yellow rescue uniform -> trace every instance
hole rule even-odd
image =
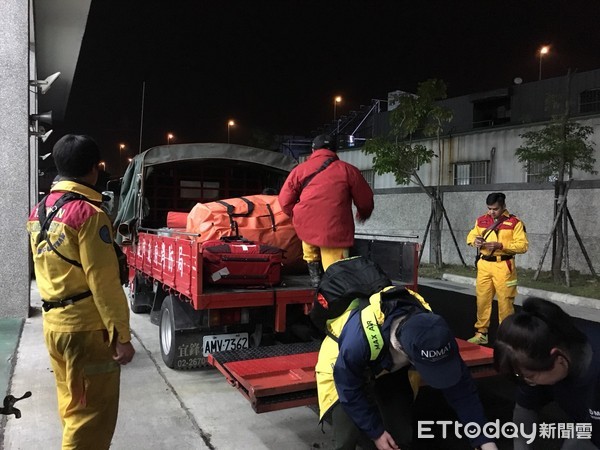
[[[485,242],[498,242],[502,243],[502,249],[493,251],[483,248],[477,263],[476,293],[477,299],[477,320],[474,327],[478,332],[486,334],[489,328],[493,297],[496,295],[498,300],[498,314],[500,323],[508,316],[514,313],[514,300],[517,294],[517,274],[514,255],[525,253],[528,249],[528,243],[524,223],[516,217],[504,211],[503,215],[504,221],[492,231],[486,233],[486,229],[494,224],[494,219],[488,214],[482,216],[477,219],[474,227],[469,233],[466,240],[467,244],[473,246],[477,236],[486,236]]]
[[[47,240],[38,241],[40,229],[37,207],[31,213],[27,226],[30,238],[37,284],[42,298],[50,304],[90,291],[89,296],[65,307],[55,307],[43,313],[44,335],[56,380],[59,412],[63,426],[62,449],[108,449],[116,423],[118,409],[120,366],[112,359],[117,338],[122,344],[131,341],[129,325],[129,308],[120,282],[118,265],[113,245],[112,226],[108,217],[99,206],[102,200],[101,194],[90,187],[73,181],[61,181],[53,187],[45,205],[49,208],[67,191],[85,195],[93,204],[83,200],[76,200],[66,203],[57,213],[49,227]],[[48,239],[65,258],[80,262],[81,268],[60,258],[48,245]]]
[[[359,305],[358,300],[354,300],[348,307],[344,313],[336,318],[327,321],[327,334],[321,345],[315,370],[317,385],[320,420],[324,418],[325,414],[338,402],[339,398],[334,379],[334,369],[339,353],[338,339],[350,315]],[[381,309],[381,296],[379,292],[370,297],[369,304],[361,313],[361,320],[366,330],[367,321],[372,318],[380,327],[385,319],[385,315]],[[383,347],[375,344],[368,338],[371,355],[371,361],[375,360]],[[416,292],[406,289],[413,296],[424,309],[431,311],[429,304]],[[413,390],[417,391],[420,380],[416,372],[412,372],[410,377]],[[383,342],[381,335],[377,330],[376,340]],[[393,288],[388,286],[384,291]]]
[[[308,263],[320,261],[324,272],[332,264],[338,261],[349,257],[349,248],[338,248],[318,247],[302,241],[303,255],[303,259]]]

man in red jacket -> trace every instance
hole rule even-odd
[[[335,261],[348,257],[350,248],[354,243],[354,221],[352,213],[352,202],[357,207],[356,218],[359,222],[363,222],[369,218],[374,208],[373,191],[357,168],[339,159],[335,152],[332,137],[328,135],[319,135],[314,140],[312,146],[312,155],[303,163],[292,170],[280,191],[279,201],[283,211],[292,218],[294,226],[303,246],[303,259],[307,262],[312,286],[317,287],[324,270]]]

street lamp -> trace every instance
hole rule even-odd
[[[233,126],[235,126],[235,124],[234,120],[229,120],[227,124],[227,142],[230,143],[230,128]]]
[[[100,161],[99,164],[100,167],[101,165],[102,171],[105,171],[106,167],[106,163],[104,161]]]
[[[121,143],[120,145],[119,143],[119,172],[121,175],[122,171],[122,161],[123,157],[122,152],[126,147],[125,144]]]
[[[336,96],[334,99],[334,110],[333,119],[335,122],[336,118],[336,112],[337,104],[342,102],[342,97],[340,96]]]
[[[549,46],[542,46],[539,51],[539,80],[543,79],[542,78],[542,63],[543,55],[547,54],[549,51]]]
[[[175,136],[171,133],[168,133],[167,136],[167,145],[170,145],[171,141],[174,137]]]

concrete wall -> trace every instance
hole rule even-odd
[[[25,227],[29,210],[29,182],[30,178],[28,117],[29,113],[29,34],[29,6],[27,1],[19,0],[3,0],[0,5],[0,137],[0,203],[1,218],[0,223],[0,257],[2,261],[0,272],[0,286],[2,293],[0,304],[0,317],[27,317],[29,308],[29,270],[28,241]]]
[[[491,183],[521,183],[526,181],[526,172],[521,163],[516,159],[515,151],[523,142],[520,135],[528,131],[536,131],[542,128],[546,124],[532,124],[507,126],[473,131],[444,138],[441,143],[441,157],[436,157],[428,164],[423,165],[419,168],[418,173],[425,186],[433,186],[437,184],[439,165],[442,164],[441,179],[441,185],[454,185],[453,173],[454,163],[481,161],[490,161],[491,167]],[[600,115],[585,117],[578,117],[577,121],[582,125],[592,127],[593,133],[589,138],[596,150],[596,161],[594,169],[600,173],[600,161],[598,144],[600,140]],[[363,170],[371,169],[373,156],[364,153],[360,149],[339,151],[340,158]],[[375,189],[382,189],[398,187],[392,174],[375,175],[374,185]],[[597,180],[599,175],[573,170],[573,177],[577,180]],[[419,142],[439,154],[436,140],[428,139]]]
[[[525,223],[530,247],[526,254],[518,256],[516,264],[520,267],[537,269],[544,245],[547,241],[552,226],[554,191],[551,187],[543,188],[539,185],[523,184],[486,185],[484,190],[478,190],[476,186],[443,188],[443,197],[446,210],[465,262],[471,265],[475,253],[474,249],[466,245],[465,240],[477,217],[487,211],[485,200],[489,192],[504,192],[507,197],[507,207],[510,212],[516,215]],[[426,195],[415,189],[393,189],[388,193],[384,190],[376,190],[375,208],[372,218],[356,230],[362,233],[385,234],[419,235],[418,239],[409,239],[418,242],[422,241],[430,211],[430,202]],[[600,220],[600,181],[574,183],[568,194],[568,207],[596,272],[600,274],[600,228],[598,224]],[[589,274],[589,270],[579,246],[571,229],[569,229],[569,255],[571,268]],[[444,263],[460,264],[460,259],[451,237],[448,227],[444,221],[443,225],[442,248]],[[423,255],[422,262],[430,262],[429,237]],[[550,270],[551,257],[549,251],[544,262],[543,270]]]

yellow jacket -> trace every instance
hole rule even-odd
[[[324,416],[339,400],[334,378],[334,369],[339,353],[338,340],[349,317],[359,305],[358,300],[354,300],[342,315],[327,322],[327,334],[321,345],[315,370],[317,385],[320,421]],[[381,291],[370,297],[368,306],[360,312],[363,330],[367,328],[366,321],[372,317],[379,327],[375,331],[379,343],[384,343],[389,340],[389,336],[382,336],[380,328],[386,319],[386,314],[382,309]],[[371,339],[365,338],[366,334],[356,338],[366,339],[370,348],[370,358],[372,362],[379,358],[379,353],[375,348],[372,341],[374,334],[370,332]],[[406,289],[411,296],[415,298],[424,309],[431,311],[429,304],[416,292]],[[393,319],[402,314],[403,308],[387,312],[387,319]],[[385,347],[377,344],[376,348],[380,351]],[[394,288],[390,286],[382,290],[385,291]]]
[[[112,226],[108,217],[99,206],[102,200],[101,194],[92,188],[74,181],[60,181],[52,189],[46,203],[49,209],[65,192],[74,192],[86,196],[93,204],[79,199],[67,203],[58,211],[48,230],[48,238],[60,253],[70,259],[80,262],[83,267],[77,267],[65,261],[49,248],[47,241],[37,242],[40,226],[36,206],[30,215],[27,227],[29,233],[37,284],[42,298],[50,302],[68,298],[91,290],[92,295],[71,305],[55,308],[43,313],[44,326],[51,331],[64,332],[87,331],[106,329],[109,334],[109,340],[111,344],[117,334],[120,343],[125,343],[131,340],[129,325],[129,310],[126,298],[120,282],[118,265],[113,245],[113,237]]]
[[[500,242],[502,245],[502,249],[493,251],[483,248],[481,250],[481,254],[487,256],[492,255],[496,256],[521,254],[527,252],[528,248],[528,243],[524,223],[505,209],[503,215],[506,219],[496,228],[487,235],[486,242]],[[466,241],[468,245],[473,246],[476,237],[484,235],[486,229],[494,223],[493,219],[488,213],[477,218],[474,228],[468,234]]]

